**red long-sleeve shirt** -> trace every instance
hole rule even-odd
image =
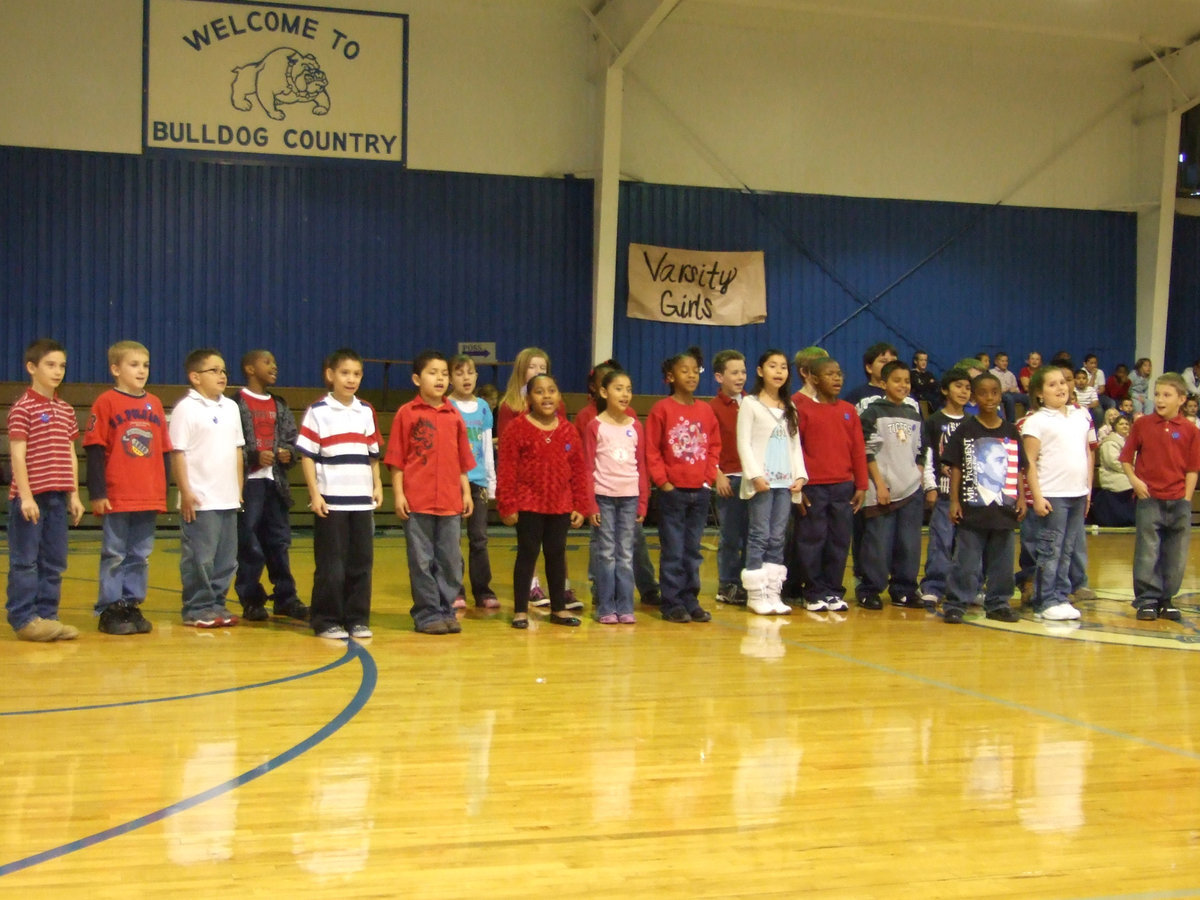
[[[792,397],[797,409],[800,437],[809,484],[820,485],[853,481],[857,490],[866,490],[868,486],[868,471],[863,433],[858,414],[849,402],[840,400],[830,404],[818,402],[798,392]]]
[[[593,505],[591,486],[585,467],[579,433],[573,425],[560,418],[554,431],[543,430],[532,423],[525,414],[510,421],[500,445],[497,490],[497,507],[502,518],[523,511],[550,514],[577,512],[589,514]]]
[[[676,488],[693,489],[714,483],[722,448],[719,424],[711,406],[705,402],[682,403],[672,397],[666,397],[653,406],[646,423],[647,447],[647,463],[652,481],[659,487],[668,482]]]

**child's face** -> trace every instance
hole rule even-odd
[[[1133,401],[1129,398],[1123,398],[1119,403],[1118,407],[1124,416],[1131,416],[1133,412]]]
[[[1001,371],[1007,371],[1009,360],[1006,354],[998,354],[995,359],[995,367]]]
[[[413,374],[413,383],[417,388],[422,400],[428,403],[436,405],[440,403],[450,382],[450,378],[447,361],[437,359],[431,359],[425,363],[420,372]]]
[[[454,396],[462,398],[473,396],[477,382],[478,374],[474,364],[464,363],[456,367],[449,379]]]
[[[765,360],[763,364],[757,367],[757,375],[763,379],[763,385],[773,393],[777,393],[788,379],[789,371],[789,365],[787,359],[781,355],[772,355]]]
[[[35,391],[45,396],[52,396],[65,377],[66,363],[66,354],[61,351],[52,351],[45,354],[37,363],[27,362],[26,367],[31,379],[31,384]]]
[[[530,358],[526,366],[524,377],[526,385],[535,375],[544,374],[548,372],[548,364],[545,358],[539,356],[535,356]]]
[[[1070,387],[1062,370],[1055,368],[1046,375],[1042,387],[1042,393],[1040,399],[1041,405],[1051,409],[1060,409],[1068,403],[1070,395]]]
[[[675,362],[667,379],[669,384],[677,391],[689,396],[693,394],[699,385],[699,364],[691,355],[685,355]]]
[[[927,354],[916,354],[913,361],[915,369],[922,372],[927,368],[928,358]]]
[[[839,365],[828,365],[823,368],[819,369],[812,374],[811,380],[818,398],[823,402],[830,403],[836,400],[839,395],[844,383],[844,375]]]
[[[616,412],[624,413],[628,408],[631,402],[633,394],[631,381],[627,375],[618,375],[613,378],[606,387],[600,387],[600,394],[606,401],[608,408]]]
[[[983,365],[984,368],[986,369],[990,367],[991,362],[989,354],[985,353],[981,353],[977,358]]]
[[[989,379],[983,379],[973,393],[981,413],[989,417],[996,415],[1001,403],[1001,389],[998,383]]]
[[[546,378],[539,378],[528,391],[527,398],[531,413],[544,421],[549,421],[556,417],[560,400],[558,387],[552,379]]]
[[[248,379],[253,379],[264,386],[272,386],[276,383],[278,367],[275,359],[271,353],[266,353],[259,356],[250,364],[245,367],[245,373]]]
[[[1148,360],[1144,360],[1138,367],[1137,371],[1143,376],[1149,376],[1152,370],[1152,363]]]
[[[189,380],[192,385],[201,395],[210,400],[216,400],[222,395],[227,385],[228,376],[224,360],[218,355],[211,355],[200,362],[198,370],[188,373]]]
[[[1040,353],[1036,352],[1031,352],[1028,357],[1027,362],[1028,366],[1031,371],[1034,371],[1042,366],[1042,357]]]
[[[1076,373],[1074,377],[1074,383],[1077,390],[1081,390],[1087,388],[1088,384],[1088,378],[1086,373]]]
[[[1084,361],[1084,368],[1090,373],[1095,373],[1098,367],[1098,360],[1094,357],[1090,357]]]
[[[1123,436],[1127,437],[1131,430],[1131,422],[1129,419],[1122,416],[1117,419],[1113,425],[1113,430]]]
[[[744,388],[747,377],[746,365],[744,360],[732,359],[725,362],[723,372],[716,373],[714,377],[722,392],[731,397],[740,396]]]
[[[895,353],[887,349],[880,355],[869,365],[865,368],[871,384],[881,384],[881,372],[883,367],[889,362],[893,361],[897,358]]]
[[[1200,409],[1200,401],[1198,401],[1194,398],[1190,397],[1184,402],[1184,411],[1185,415],[1195,417]]]
[[[970,402],[972,390],[970,381],[965,379],[960,379],[951,382],[944,393],[948,400],[956,409],[960,409],[965,406]]]
[[[149,357],[147,353],[136,350],[126,351],[117,364],[110,366],[110,371],[116,381],[117,388],[125,393],[141,394],[148,379],[149,369]]]
[[[331,386],[331,392],[336,399],[343,403],[348,403],[354,397],[360,385],[363,372],[361,363],[352,359],[345,359],[338,362],[334,368],[326,368],[325,373],[326,380]]]
[[[887,397],[892,403],[899,403],[909,396],[911,385],[910,372],[905,369],[896,369],[890,373],[884,385],[884,390]]]
[[[1176,386],[1169,384],[1157,384],[1154,389],[1154,406],[1157,413],[1165,418],[1172,418],[1178,415],[1186,399],[1185,395],[1178,390]]]

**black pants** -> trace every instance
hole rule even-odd
[[[565,610],[564,590],[567,572],[566,557],[566,540],[570,525],[570,514],[542,514],[521,510],[516,525],[517,553],[514,565],[514,613],[527,613],[530,587],[540,551],[544,557],[547,586],[553,612]]]
[[[324,518],[314,517],[313,541],[315,564],[311,605],[311,623],[315,634],[338,624],[346,628],[369,623],[372,581],[374,512],[367,511],[331,512]]]

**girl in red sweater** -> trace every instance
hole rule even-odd
[[[579,434],[574,426],[557,415],[561,399],[555,379],[546,374],[537,374],[527,384],[527,412],[511,421],[500,443],[497,492],[498,510],[503,524],[516,526],[518,548],[514,569],[514,628],[527,629],[530,585],[539,553],[543,554],[551,604],[550,623],[577,627],[581,620],[566,610],[566,539],[570,527],[580,527],[594,505],[582,454]]]
[[[662,619],[672,622],[709,622],[712,615],[699,606],[701,552],[700,547],[721,451],[720,428],[714,412],[708,403],[698,403],[694,396],[699,380],[701,361],[699,348],[690,349],[663,362],[663,373],[672,393],[653,407],[646,422],[647,464],[651,479],[658,488]]]

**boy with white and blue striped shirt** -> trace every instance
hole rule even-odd
[[[381,443],[374,407],[355,396],[362,378],[362,358],[354,351],[343,347],[326,359],[324,375],[331,392],[306,410],[296,443],[314,514],[314,545],[315,567],[310,622],[316,636],[333,639],[372,637],[369,626],[373,556],[374,510],[383,502],[380,463]]]

